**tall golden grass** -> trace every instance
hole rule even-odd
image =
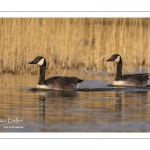
[[[133,73],[138,66],[141,71],[144,67],[145,71],[149,71],[150,61],[149,52],[150,54],[150,18],[0,18],[0,72],[23,73],[27,72],[34,73],[39,70],[37,68],[27,64],[37,56],[44,56],[47,61],[47,69],[51,70],[55,69],[57,71],[60,69],[74,69],[95,70],[99,72],[106,69],[108,74],[114,73],[115,65],[114,63],[106,63],[106,60],[114,53],[118,53],[122,56],[123,62],[123,72]]]

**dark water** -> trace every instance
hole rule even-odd
[[[91,80],[86,80],[79,85],[80,90],[75,93],[71,93],[58,91],[40,91],[34,88],[37,82],[38,75],[30,75],[18,76],[8,74],[2,75],[1,74],[0,85],[0,132],[150,132],[150,87],[144,88],[115,88],[109,85],[109,78],[94,78]]]

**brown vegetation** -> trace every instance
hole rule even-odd
[[[34,66],[28,65],[28,62],[32,60],[37,56],[44,56],[47,61],[47,70],[55,69],[56,71],[60,69],[74,69],[95,70],[99,72],[107,68],[107,73],[114,73],[114,63],[106,63],[106,59],[107,59],[114,53],[118,53],[122,55],[123,61],[123,71],[129,73],[135,72],[135,68],[139,66],[142,71],[143,66],[148,73],[150,64],[150,59],[149,55],[150,49],[150,19],[144,18],[1,18],[0,21],[0,70],[2,72],[23,73],[26,72],[34,73],[39,70]]]

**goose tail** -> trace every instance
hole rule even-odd
[[[79,79],[78,78],[78,83],[80,83],[84,80]]]

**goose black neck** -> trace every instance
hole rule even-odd
[[[45,75],[46,65],[42,65],[41,67],[40,65],[40,73],[39,80],[38,84],[41,85],[45,85]]]
[[[117,72],[115,80],[118,80],[116,81],[121,80],[122,76],[122,59],[120,57],[120,60],[117,64]]]

